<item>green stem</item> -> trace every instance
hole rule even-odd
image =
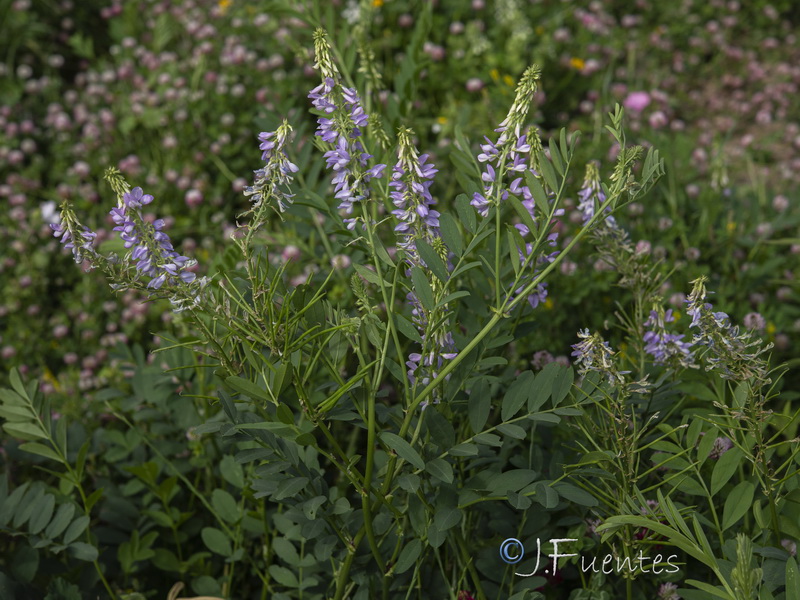
[[[350,570],[359,544],[365,534],[364,528],[362,527],[354,538],[352,547],[342,565],[336,584],[336,592],[333,600],[342,600],[346,588]]]
[[[474,566],[472,557],[467,553],[467,545],[460,530],[455,532],[456,544],[457,544],[462,560],[465,564],[469,572],[479,600],[488,600],[482,586],[480,577]]]
[[[232,366],[229,362],[222,347],[203,321],[202,320],[194,309],[189,309],[194,319],[194,320],[204,333],[209,344],[215,348],[219,354],[218,358],[224,366],[228,373],[232,375],[236,373]]]
[[[495,209],[495,294],[496,304],[500,307],[501,295],[500,270],[500,245],[501,247],[500,238],[501,234],[500,219],[500,210],[498,205]]]

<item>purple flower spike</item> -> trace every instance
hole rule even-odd
[[[660,306],[656,310],[652,310],[649,317],[644,325],[650,329],[644,333],[643,340],[645,344],[645,352],[653,356],[655,365],[660,365],[672,363],[685,367],[694,366],[692,359],[691,343],[682,341],[685,336],[666,332],[666,323],[674,322],[674,318],[672,308],[664,312]]]
[[[284,212],[293,201],[294,194],[289,193],[288,189],[293,180],[293,174],[299,170],[297,166],[288,159],[285,148],[292,127],[284,120],[277,130],[272,132],[263,132],[258,135],[261,142],[259,147],[262,151],[262,160],[266,161],[264,167],[255,171],[256,178],[253,186],[246,187],[244,191],[245,196],[252,197],[253,206],[250,212],[256,212],[265,200],[274,199],[278,206],[279,212]],[[251,227],[254,231],[263,221],[263,215],[259,213]]]
[[[333,67],[327,64],[327,43],[320,37],[315,46],[323,73],[328,72],[336,76],[325,76],[323,82],[312,90],[308,95],[315,109],[325,114],[317,119],[318,127],[314,134],[334,147],[324,154],[327,167],[333,171],[334,196],[339,202],[339,210],[350,216],[353,212],[354,204],[369,197],[368,183],[372,179],[381,177],[386,166],[382,164],[367,168],[367,163],[372,156],[366,152],[360,139],[368,122],[368,116],[362,107],[360,99],[355,89],[341,85]],[[349,230],[354,230],[356,218],[345,218],[344,222]]]
[[[153,196],[145,193],[139,186],[132,190],[123,194],[121,206],[112,208],[110,214],[116,226],[112,229],[118,232],[126,248],[133,248],[129,257],[136,263],[136,271],[140,274],[151,278],[147,285],[148,288],[157,290],[166,285],[170,287],[194,281],[195,277],[193,273],[188,273],[183,270],[196,263],[176,252],[169,237],[164,231],[165,221],[161,218],[151,224],[143,219],[138,209],[153,202]]]

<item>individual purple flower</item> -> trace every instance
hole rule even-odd
[[[755,330],[759,332],[763,332],[766,327],[766,320],[760,313],[756,312],[749,312],[743,319],[743,323],[746,328],[750,330]]]
[[[543,369],[547,365],[554,361],[554,357],[549,351],[545,350],[541,350],[534,353],[531,363],[535,370],[539,370]]]
[[[545,302],[548,294],[547,283],[538,284],[532,293],[528,295],[528,301],[531,307],[535,309],[541,304]]]
[[[641,91],[630,92],[623,102],[623,106],[634,113],[639,113],[645,109],[651,102],[651,97],[647,92]]]
[[[666,323],[675,322],[672,309],[668,309],[665,313],[660,306],[651,311],[649,318],[645,321],[644,326],[651,328],[642,336],[645,343],[645,352],[653,356],[655,365],[674,363],[684,367],[690,367],[695,366],[692,360],[691,343],[682,341],[685,335],[666,332]]]

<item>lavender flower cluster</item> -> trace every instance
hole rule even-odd
[[[579,204],[577,208],[582,217],[582,225],[585,227],[592,219],[595,215],[597,210],[606,200],[606,196],[601,186],[599,172],[597,165],[590,162],[587,166],[586,174],[582,188],[578,191]],[[613,216],[607,216],[604,222],[607,226],[613,229],[617,228],[617,224]],[[607,207],[605,212],[610,212],[610,207]]]
[[[707,294],[705,284],[707,278],[703,276],[692,282],[694,288],[686,300],[688,314],[692,317],[691,328],[697,329],[692,341],[693,345],[701,345],[707,347],[706,359],[708,363],[706,369],[718,371],[722,378],[741,381],[754,377],[763,382],[767,381],[768,363],[760,355],[772,348],[772,343],[761,348],[759,339],[752,339],[752,331],[740,332],[739,327],[732,324],[728,315],[723,312],[714,312],[712,304],[705,301]]]
[[[82,225],[64,215],[58,223],[51,223],[50,227],[53,231],[53,236],[59,238],[60,243],[67,249],[71,249],[75,262],[78,264],[88,260],[89,264],[94,265],[92,260],[97,254],[93,245],[97,234],[84,225]]]
[[[398,161],[393,168],[389,186],[392,190],[389,195],[396,209],[392,213],[400,222],[394,229],[401,239],[397,246],[405,251],[409,265],[422,264],[415,245],[416,239],[422,239],[429,243],[440,237],[439,230],[439,212],[432,208],[436,203],[430,192],[434,177],[438,171],[433,164],[428,162],[429,156],[425,154],[419,156],[410,139],[411,131],[406,129],[399,132],[399,154]]]
[[[526,133],[522,132],[532,98],[537,89],[541,71],[534,65],[525,72],[517,88],[514,102],[506,117],[494,131],[501,134],[495,142],[484,136],[486,144],[481,144],[481,152],[477,157],[480,163],[487,163],[481,177],[485,184],[483,193],[475,192],[471,204],[483,218],[487,217],[490,208],[508,200],[510,194],[516,197],[529,213],[532,219],[536,221],[536,204],[530,188],[523,183],[526,172],[538,178],[538,173],[533,166],[535,146],[542,146],[535,128]],[[535,308],[547,298],[547,285],[542,283],[527,297],[531,308]],[[532,276],[537,274],[539,265],[555,260],[558,250],[547,255],[538,257]],[[533,243],[525,242],[524,247],[519,249],[521,261],[525,262],[533,251]],[[524,240],[533,234],[524,223],[514,225]],[[547,242],[551,247],[555,247],[558,234],[554,232],[547,235]],[[564,209],[557,209],[552,216],[557,217],[564,214]],[[551,211],[545,207],[538,207],[546,215]],[[510,173],[512,180],[507,185],[505,180]],[[521,293],[525,286],[521,286],[514,293]]]
[[[260,148],[265,166],[253,172],[256,176],[254,184],[244,189],[244,195],[251,198],[253,204],[250,212],[257,212],[268,199],[274,198],[278,206],[279,212],[284,212],[288,206],[292,204],[294,195],[286,190],[293,180],[292,174],[298,172],[298,167],[288,159],[285,150],[285,145],[292,128],[285,119],[277,130],[272,132],[263,132],[259,134]],[[253,229],[258,226],[263,219],[256,218]]]
[[[135,264],[135,270],[129,269],[127,259],[123,262],[116,255],[102,256],[92,247],[96,234],[87,227],[80,224],[68,203],[62,205],[59,223],[51,225],[54,236],[73,252],[76,262],[87,261],[91,267],[102,266],[109,271],[117,265],[121,270],[112,274],[115,280],[122,281],[111,285],[116,290],[136,288],[159,290],[163,287],[170,288],[170,300],[177,312],[199,303],[201,290],[207,283],[207,278],[198,279],[191,269],[197,261],[178,254],[165,230],[165,220],[159,219],[151,223],[142,216],[141,209],[153,202],[153,196],[136,187],[131,190],[117,170],[112,168],[107,171],[106,178],[118,196],[118,205],[109,212],[115,226],[113,230],[118,232],[126,248],[130,250],[129,257]],[[151,278],[144,287],[139,283],[142,276]]]
[[[618,371],[612,358],[615,354],[608,342],[603,340],[598,332],[591,334],[587,328],[578,332],[578,337],[583,340],[572,346],[573,350],[571,354],[575,359],[580,374],[584,374],[590,371],[595,371],[605,375],[610,383],[625,384],[624,376],[631,371]]]
[[[685,336],[681,334],[667,333],[665,324],[676,321],[671,308],[664,312],[663,308],[659,307],[651,311],[649,318],[643,324],[650,329],[644,333],[645,351],[653,357],[656,365],[661,365],[672,363],[685,367],[694,367],[693,354],[691,350],[692,343],[682,341]]]
[[[187,269],[197,262],[179,254],[175,251],[168,235],[163,231],[165,223],[162,218],[149,225],[142,217],[138,209],[153,202],[153,196],[143,192],[142,188],[137,187],[123,195],[121,204],[109,212],[116,226],[112,229],[119,232],[126,248],[132,248],[131,257],[136,263],[136,270],[151,278],[146,287],[159,290],[166,282],[171,287],[179,282],[192,283],[197,276]]]
[[[427,154],[419,155],[412,141],[413,131],[403,128],[398,133],[398,160],[392,170],[390,197],[396,209],[391,213],[399,220],[394,230],[400,238],[398,245],[404,252],[408,267],[426,267],[417,249],[417,241],[422,240],[441,252],[442,258],[446,257],[439,230],[439,212],[432,208],[437,203],[429,191],[438,169],[430,162]],[[452,334],[442,325],[431,335],[432,344],[428,345],[428,350],[424,356],[420,353],[411,353],[407,362],[409,380],[413,385],[417,379],[417,372],[421,365],[429,371],[419,380],[424,386],[437,376],[445,360],[451,360],[458,355]],[[412,309],[412,319],[423,339],[423,347],[427,346],[429,317],[414,290],[407,294],[407,300]]]
[[[478,160],[487,165],[481,177],[485,184],[483,194],[475,192],[471,203],[482,217],[488,216],[490,206],[497,204],[496,199],[506,201],[510,192],[516,195],[522,194],[533,217],[533,198],[527,186],[520,185],[522,181],[522,175],[515,179],[508,189],[503,186],[502,177],[509,172],[517,174],[522,174],[528,170],[528,166],[523,155],[530,153],[532,147],[527,141],[527,135],[521,134],[519,126],[509,133],[506,126],[501,125],[495,132],[502,133],[496,142],[492,142],[488,137],[484,137],[486,143],[481,145],[482,152],[478,155]]]
[[[340,202],[338,208],[349,216],[343,220],[350,231],[355,228],[356,218],[351,216],[355,203],[368,198],[369,192],[368,184],[371,179],[382,177],[386,164],[378,164],[368,169],[368,162],[373,156],[367,153],[360,138],[368,121],[368,116],[365,112],[355,89],[346,87],[340,83],[338,73],[330,57],[330,49],[324,31],[318,29],[314,36],[317,65],[323,76],[323,82],[312,90],[308,96],[315,108],[326,116],[320,116],[317,121],[318,127],[315,134],[324,142],[334,146],[324,154],[327,167],[335,173],[332,180],[336,199]]]

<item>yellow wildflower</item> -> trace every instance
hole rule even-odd
[[[766,327],[766,332],[769,336],[773,336],[776,331],[776,327],[774,323],[770,322],[769,321]]]
[[[443,125],[447,123],[448,122],[448,118],[444,116],[440,116],[438,117],[437,118],[437,122],[441,125]]]
[[[553,301],[548,297],[545,301],[544,305],[545,309],[550,310],[552,310],[554,305]]]
[[[222,14],[226,14],[225,13],[232,3],[232,0],[219,0],[218,2],[218,6]]]
[[[726,226],[727,230],[729,233],[733,233],[736,229],[736,223],[733,221],[728,221],[728,222]]]
[[[494,69],[491,69],[490,74],[491,78],[495,81],[498,81],[500,76],[499,72],[496,68],[492,68]]]
[[[59,381],[47,367],[45,367],[43,377],[43,379],[52,385],[57,391],[61,392],[61,386]]]
[[[570,65],[577,70],[583,70],[585,66],[585,62],[583,59],[576,57],[572,57],[570,60]]]
[[[510,87],[513,87],[515,84],[515,80],[509,75],[504,75],[503,78],[504,83]]]
[[[382,7],[384,3],[384,0],[373,0],[372,5],[376,8]]]

